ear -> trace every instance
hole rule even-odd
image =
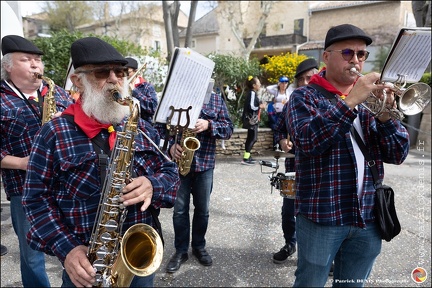
[[[74,86],[78,88],[78,91],[81,91],[84,86],[80,78],[77,74],[71,74],[70,79]]]

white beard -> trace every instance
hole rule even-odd
[[[130,110],[128,106],[121,105],[113,100],[109,95],[109,91],[115,88],[122,92],[122,88],[115,85],[106,84],[102,90],[96,89],[88,80],[86,76],[81,78],[84,86],[84,91],[81,96],[82,100],[82,108],[85,113],[91,117],[95,118],[97,120],[101,123],[108,124],[117,124],[121,122],[124,118],[130,114]]]

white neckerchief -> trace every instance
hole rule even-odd
[[[364,175],[365,169],[364,160],[365,160],[364,156],[353,135],[350,133],[351,140],[353,145],[357,167],[357,173],[358,171],[357,180],[357,191],[358,197],[360,200],[362,195],[364,184]],[[356,117],[353,123],[354,128],[356,129],[360,136],[363,141],[364,141],[364,137],[360,122],[359,117]]]

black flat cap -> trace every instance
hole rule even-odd
[[[25,53],[43,55],[44,53],[30,41],[20,36],[16,35],[7,35],[2,38],[2,44],[1,42],[2,52],[3,56],[9,53],[16,52],[21,52]]]
[[[327,49],[327,47],[336,42],[337,42],[349,39],[360,39],[365,41],[366,45],[370,45],[372,43],[372,39],[361,29],[353,25],[349,24],[343,24],[341,25],[335,26],[329,29],[326,36],[324,49]]]
[[[124,59],[128,60],[127,61],[127,64],[124,66],[134,69],[138,69],[138,63],[135,59],[128,57]]]
[[[309,59],[304,60],[297,66],[296,73],[294,77],[296,78],[300,76],[303,73],[314,68],[318,69],[318,65],[316,60],[311,58],[307,58]]]
[[[73,65],[75,69],[84,65],[91,64],[110,64],[117,63],[123,65],[127,64],[127,60],[111,45],[100,39],[96,37],[87,37],[75,41],[71,46],[71,54]]]

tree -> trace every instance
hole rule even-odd
[[[172,3],[168,3],[168,1],[162,1],[163,12],[163,16],[167,41],[167,47],[168,55],[167,59],[170,59],[175,47],[180,47],[179,38],[179,29],[177,23],[180,10],[180,1],[173,1]],[[199,1],[191,1],[190,10],[186,35],[187,35],[185,45],[185,47],[189,47],[192,36],[192,27],[195,20],[196,10]]]
[[[411,1],[412,8],[417,27],[430,27],[431,25],[431,1]]]
[[[246,90],[246,82],[249,75],[260,77],[261,75],[261,70],[259,62],[257,59],[248,60],[241,57],[230,55],[224,55],[212,53],[207,57],[215,62],[215,66],[212,77],[216,80],[214,86],[216,90],[220,90],[223,96],[232,120],[234,124],[238,127],[240,124],[244,101],[244,97]],[[225,92],[225,87],[228,85],[235,95],[233,98],[228,98]]]
[[[65,29],[52,33],[52,37],[40,37],[33,40],[34,44],[44,52],[43,60],[45,65],[44,75],[53,80],[58,85],[63,87],[66,79],[67,70],[70,59],[70,47],[73,42],[81,38],[85,37],[81,32],[77,31],[70,33]],[[106,36],[88,35],[100,38],[110,44],[123,55],[145,55],[147,52],[140,47],[133,43]]]
[[[225,1],[220,1],[219,5],[221,8],[220,13],[222,13],[222,18],[227,20],[230,24],[231,30],[241,47],[240,53],[245,59],[249,59],[251,51],[253,50],[258,38],[262,31],[272,8],[274,1]],[[250,27],[251,22],[247,21],[246,17],[249,17],[249,13],[243,13],[243,10],[252,9],[260,3],[260,17],[256,23],[256,26]],[[252,34],[252,38],[247,47],[243,40]],[[246,9],[241,5],[247,5]],[[247,4],[241,2],[248,2]]]
[[[51,31],[56,32],[65,29],[70,32],[73,32],[77,26],[90,22],[93,18],[93,10],[91,5],[89,5],[87,1],[47,1],[43,10],[47,12],[51,16],[47,18],[47,23],[49,24]]]

